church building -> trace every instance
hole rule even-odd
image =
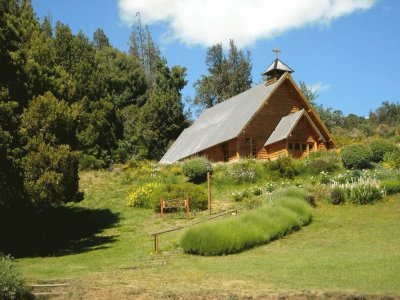
[[[171,163],[195,156],[204,156],[214,162],[225,162],[250,157],[262,160],[272,160],[282,156],[290,155],[297,158],[304,157],[313,151],[335,148],[335,144],[330,133],[291,76],[293,70],[277,57],[262,75],[266,78],[265,82],[249,89],[202,112],[199,117],[189,128],[185,129],[164,155],[160,162],[165,163]]]

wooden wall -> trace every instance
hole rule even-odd
[[[207,157],[210,161],[215,162],[224,161],[224,154],[225,148],[224,143],[222,143],[214,146],[198,153],[199,156],[203,156]],[[228,161],[234,160],[238,158],[237,155],[237,139],[233,139],[231,140],[226,142],[227,146],[228,154]]]
[[[265,143],[282,118],[292,112],[298,111],[303,108],[302,104],[297,95],[292,92],[292,88],[290,83],[286,81],[279,87],[265,105],[261,109],[258,113],[250,122],[238,139],[239,143],[239,153],[241,157],[245,157],[247,148],[245,142],[247,138],[251,138],[255,141],[257,150],[257,159],[268,159],[269,155],[264,146]]]

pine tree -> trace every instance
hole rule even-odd
[[[224,54],[222,44],[217,44],[210,47],[207,52],[206,61],[208,68],[209,75],[203,75],[194,85],[196,93],[193,103],[201,108],[209,108],[242,92],[250,88],[252,83],[251,74],[252,65],[249,51],[245,55],[242,50],[238,50],[233,40],[231,40],[227,58]]]

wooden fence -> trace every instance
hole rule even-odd
[[[159,238],[158,240],[159,235],[162,235],[171,232],[183,229],[192,226],[207,222],[215,219],[229,214],[235,214],[236,218],[239,213],[237,212],[245,207],[240,207],[233,210],[223,213],[217,215],[198,222],[187,225],[174,228],[163,231],[157,232],[150,235],[155,238],[154,239],[154,250],[156,254],[158,253],[159,245]]]

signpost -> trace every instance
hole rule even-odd
[[[211,173],[209,172],[207,172],[207,176],[208,190],[208,206],[209,214],[211,214]]]
[[[160,199],[160,216],[163,217],[164,213],[164,209],[169,208],[185,208],[188,221],[189,219],[190,221],[190,203],[188,198],[187,198],[183,200],[179,199],[167,200]]]

